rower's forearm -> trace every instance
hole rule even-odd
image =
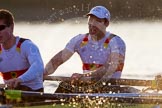
[[[97,71],[92,73],[91,76],[93,78],[98,78],[96,79],[100,78],[99,79],[103,77],[105,75],[106,71],[103,69],[99,70],[97,70]]]
[[[118,62],[114,62],[110,63],[108,68],[104,68],[106,69],[102,70],[103,74],[102,77],[107,78],[111,78],[114,73],[116,72],[118,64]]]
[[[63,62],[62,58],[56,56],[59,56],[57,55],[53,57],[48,63],[45,68],[45,73],[43,74],[48,75],[49,75],[55,72],[55,71]]]
[[[98,79],[102,78],[105,73],[105,71],[101,70],[97,70],[95,71],[89,72],[85,74],[84,73],[84,77],[89,77]]]
[[[104,67],[101,68],[95,71],[89,73],[84,76],[91,76],[93,78],[100,79],[104,77],[107,78],[109,77],[110,78],[116,70],[117,68],[118,63],[112,63],[114,64],[109,64],[108,68]]]
[[[53,73],[54,73],[57,68],[52,62],[52,61],[51,59],[47,65],[46,64],[44,75],[49,75]]]

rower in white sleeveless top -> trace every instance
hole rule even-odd
[[[124,41],[118,36],[108,31],[106,31],[106,29],[109,25],[110,19],[110,13],[105,7],[101,6],[97,6],[93,8],[92,8],[88,14],[87,13],[88,18],[88,22],[89,32],[84,34],[80,34],[72,38],[68,43],[65,48],[55,55],[48,63],[45,68],[44,76],[54,73],[57,68],[66,61],[76,52],[78,53],[82,61],[83,65],[82,64],[84,74],[75,73],[70,77],[74,80],[81,79],[83,79],[88,76],[89,77],[93,79],[94,78],[98,78],[102,79],[103,77],[106,78],[120,78],[121,76],[124,64],[126,47]],[[58,92],[63,91],[55,90]],[[60,85],[58,89],[61,87]]]

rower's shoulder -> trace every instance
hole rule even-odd
[[[79,34],[75,37],[81,38],[85,38],[83,37],[90,35],[87,33],[83,33],[85,34]]]
[[[87,33],[83,34],[79,34],[73,37],[72,40],[79,41],[83,40],[85,37],[86,35],[87,37]]]
[[[110,33],[108,37],[112,39],[112,41],[120,41],[124,42],[124,41],[121,36],[113,33]]]

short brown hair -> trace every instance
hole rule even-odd
[[[13,23],[14,25],[14,19],[13,14],[9,11],[5,9],[0,9],[0,20],[4,20],[5,24],[8,26],[12,25]]]

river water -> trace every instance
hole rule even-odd
[[[161,44],[162,36],[162,22],[160,21],[131,21],[123,22],[125,21],[121,22],[114,22],[110,23],[110,26],[106,29],[109,31],[122,37],[126,44],[127,49],[126,51],[126,55],[125,64],[122,77],[125,78],[133,78],[152,79],[155,77],[154,76],[160,73],[162,74],[162,42]],[[81,33],[87,33],[88,29],[86,21],[73,19],[74,20],[70,20],[59,23],[48,24],[44,23],[38,23],[34,24],[25,22],[20,23],[16,23],[15,26],[14,34],[22,37],[31,39],[32,41],[36,43],[40,50],[44,63],[45,65],[50,59],[50,58],[58,52],[65,47],[66,43],[74,36]],[[82,70],[81,61],[78,55],[74,54],[70,60],[69,60],[58,68],[58,70],[52,75],[67,76],[71,76],[71,74],[75,72],[82,73]],[[54,92],[57,86],[58,82],[49,82],[45,81],[44,86],[45,84],[45,92]]]

